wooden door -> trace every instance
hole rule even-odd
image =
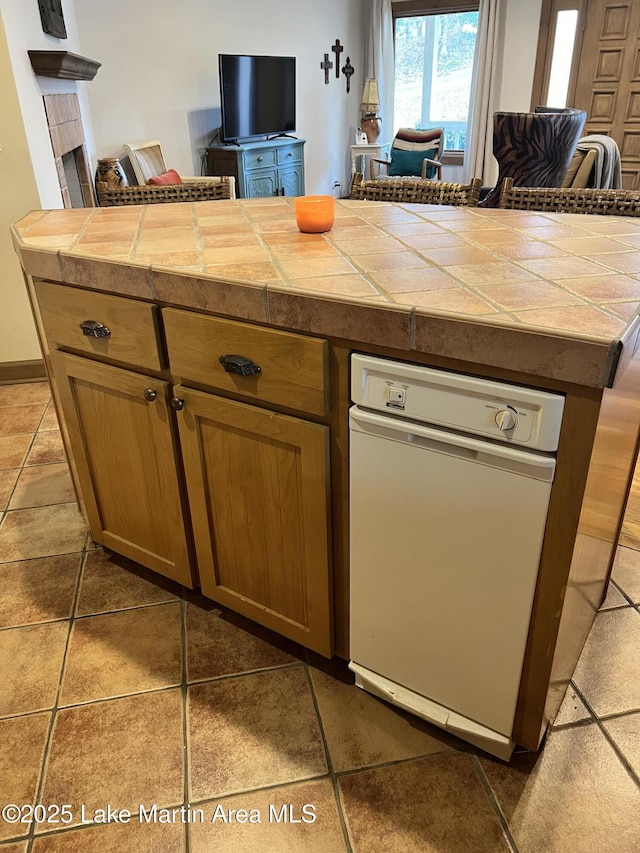
[[[331,586],[329,551],[328,427],[178,386],[174,394],[185,402],[178,420],[202,591],[207,596],[296,641],[329,657],[332,653]]]
[[[626,189],[640,189],[640,2],[636,0],[588,0],[575,96],[573,106],[587,111],[585,134],[605,134],[614,138],[620,148],[622,165],[622,186]]]
[[[52,355],[53,367],[91,530],[94,540],[173,580],[192,588],[193,581],[187,544],[171,423],[168,383],[119,368],[55,351]]]

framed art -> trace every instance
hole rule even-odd
[[[61,0],[38,0],[43,31],[49,34],[62,39],[67,38],[67,34],[64,20]]]

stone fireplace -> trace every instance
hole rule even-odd
[[[92,80],[100,66],[97,62],[66,51],[30,51],[29,55],[32,66],[37,76],[57,79],[66,91],[59,93],[43,93],[44,106],[63,202],[65,208],[95,206],[95,198],[78,95],[75,91],[69,91],[67,87],[76,85],[67,81]]]

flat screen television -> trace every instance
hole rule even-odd
[[[219,67],[223,141],[230,142],[293,132],[296,128],[296,57],[259,56],[219,54]]]

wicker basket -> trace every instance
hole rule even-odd
[[[110,190],[104,182],[96,182],[99,206],[144,205],[149,204],[202,201],[234,198],[234,178],[220,177],[218,182],[214,182],[210,179],[206,182],[191,182],[182,184],[133,186]]]
[[[505,178],[499,200],[499,207],[505,209],[531,210],[542,212],[556,212],[613,215],[640,216],[640,191],[628,190],[610,190],[587,188],[547,188],[513,187],[513,179]]]
[[[364,181],[362,174],[356,172],[352,184],[350,198],[362,200],[465,206],[477,206],[481,184],[479,179],[473,178],[468,185],[464,184],[418,179],[395,178]]]

